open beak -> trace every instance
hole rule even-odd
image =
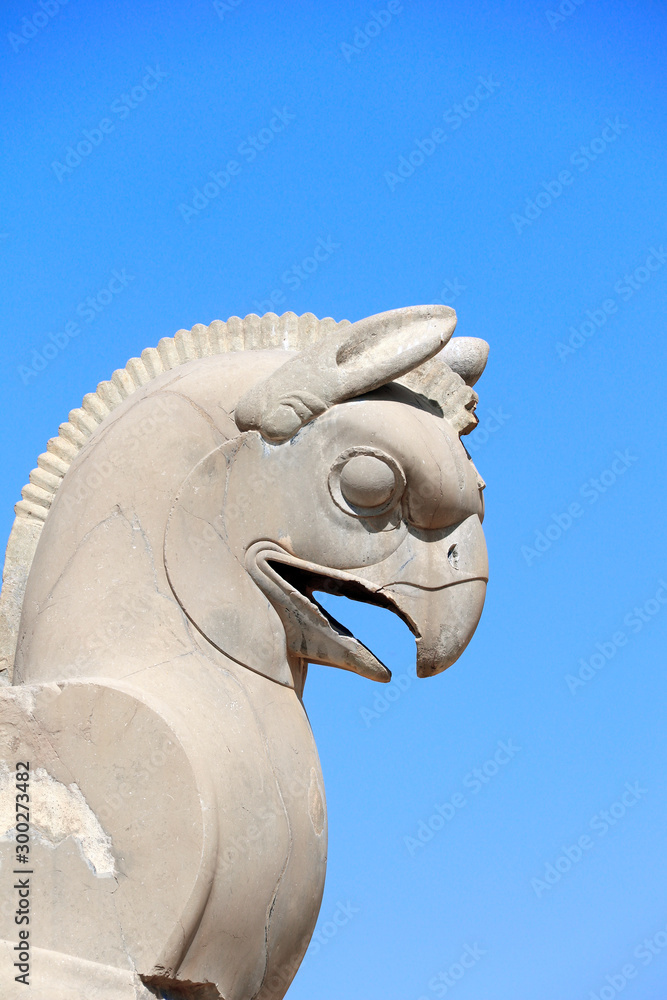
[[[274,542],[262,541],[250,546],[246,554],[246,567],[250,576],[269,599],[280,617],[285,631],[288,652],[308,662],[334,666],[352,671],[370,679],[386,683],[391,680],[391,672],[377,657],[319,604],[314,597],[314,590],[345,596],[368,603],[376,603],[396,610],[389,598],[383,598],[356,577],[342,571],[329,569],[293,556]]]
[[[246,565],[249,573],[274,606],[284,624],[289,652],[311,662],[336,666],[382,682],[391,680],[390,672],[373,653],[321,607],[313,597],[313,591],[322,591],[389,608],[401,617],[415,635],[417,646],[417,674],[421,677],[431,676],[446,669],[459,657],[470,641],[481,616],[488,577],[487,551],[478,515],[472,515],[458,525],[444,530],[423,532],[412,528],[404,541],[388,559],[352,573],[329,569],[298,559],[272,541],[257,542],[246,551]]]

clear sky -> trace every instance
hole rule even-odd
[[[462,659],[441,677],[416,681],[413,636],[387,612],[330,599],[328,606],[393,669],[391,688],[327,667],[311,667],[305,699],[320,752],[328,794],[330,841],[328,880],[316,937],[288,996],[298,999],[489,1000],[664,1000],[667,979],[665,656],[667,569],[665,550],[664,320],[667,297],[665,6],[653,0],[512,0],[497,4],[456,0],[306,0],[299,4],[238,0],[139,0],[109,4],[82,0],[5,0],[0,11],[3,158],[0,251],[2,262],[2,536],[10,532],[13,505],[47,440],[87,392],[142,349],[192,324],[272,309],[354,320],[395,307],[441,301],[457,309],[460,334],[485,337],[491,344],[489,367],[478,386],[480,426],[468,442],[485,480],[491,579],[481,625]]]

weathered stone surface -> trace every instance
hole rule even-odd
[[[8,899],[17,857],[15,805],[17,763],[30,763],[31,987],[16,983],[9,960],[18,932],[12,904],[0,913],[0,996],[138,998],[168,993],[178,1000],[280,1000],[304,956],[319,911],[326,867],[326,810],[320,764],[302,700],[308,662],[328,664],[386,683],[389,670],[313,600],[314,589],[343,594],[394,609],[416,634],[418,675],[431,676],[452,664],[468,644],[481,614],[488,572],[482,528],[481,481],[458,436],[475,425],[473,383],[487,359],[483,342],[450,340],[456,317],[448,307],[419,306],[348,324],[288,314],[202,325],[162,340],[87,397],[41,458],[18,507],[4,574],[2,645],[11,685],[0,688],[0,856]]]

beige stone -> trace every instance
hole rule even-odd
[[[456,661],[470,640],[481,614],[488,572],[481,522],[483,484],[459,438],[475,426],[473,384],[483,369],[488,348],[481,340],[452,337],[457,317],[447,306],[419,306],[370,317],[354,324],[291,314],[219,321],[165,338],[88,395],[47,447],[23,492],[8,549],[0,611],[0,645],[10,685],[0,688],[0,850],[4,894],[15,901],[16,823],[14,813],[17,761],[30,764],[31,973],[31,993],[15,981],[7,956],[19,938],[12,905],[0,914],[0,996],[115,998],[154,996],[163,988],[182,1000],[280,1000],[299,967],[317,920],[326,867],[326,807],[318,754],[302,701],[308,662],[335,666],[384,683],[391,675],[377,657],[320,607],[312,592],[326,591],[391,608],[416,635],[418,675],[436,675]]]

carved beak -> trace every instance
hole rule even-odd
[[[290,653],[310,662],[327,664],[350,670],[370,679],[387,682],[392,678],[390,672],[375,655],[321,607],[312,595],[318,590],[389,608],[401,617],[416,636],[418,677],[431,676],[444,670],[458,658],[472,637],[482,612],[488,575],[486,548],[479,518],[473,514],[458,526],[438,532],[412,531],[389,559],[353,574],[323,567],[298,559],[273,542],[263,541],[251,545],[246,554],[246,566],[250,575],[272,603],[282,620]]]
[[[482,613],[486,589],[486,580],[476,579],[454,584],[435,590],[426,590],[408,585],[397,584],[384,588],[383,592],[392,600],[403,618],[410,621],[416,637],[417,653],[416,673],[420,677],[432,676],[443,671],[454,663],[465,649],[473,635]]]
[[[483,608],[488,577],[488,557],[481,523],[477,515],[472,515],[458,525],[441,531],[422,532],[412,528],[405,543],[388,559],[363,572],[369,583],[390,580],[379,587],[379,593],[389,598],[400,616],[408,623],[416,636],[417,650],[417,676],[425,677],[440,673],[455,662],[467,646],[478,624]]]

